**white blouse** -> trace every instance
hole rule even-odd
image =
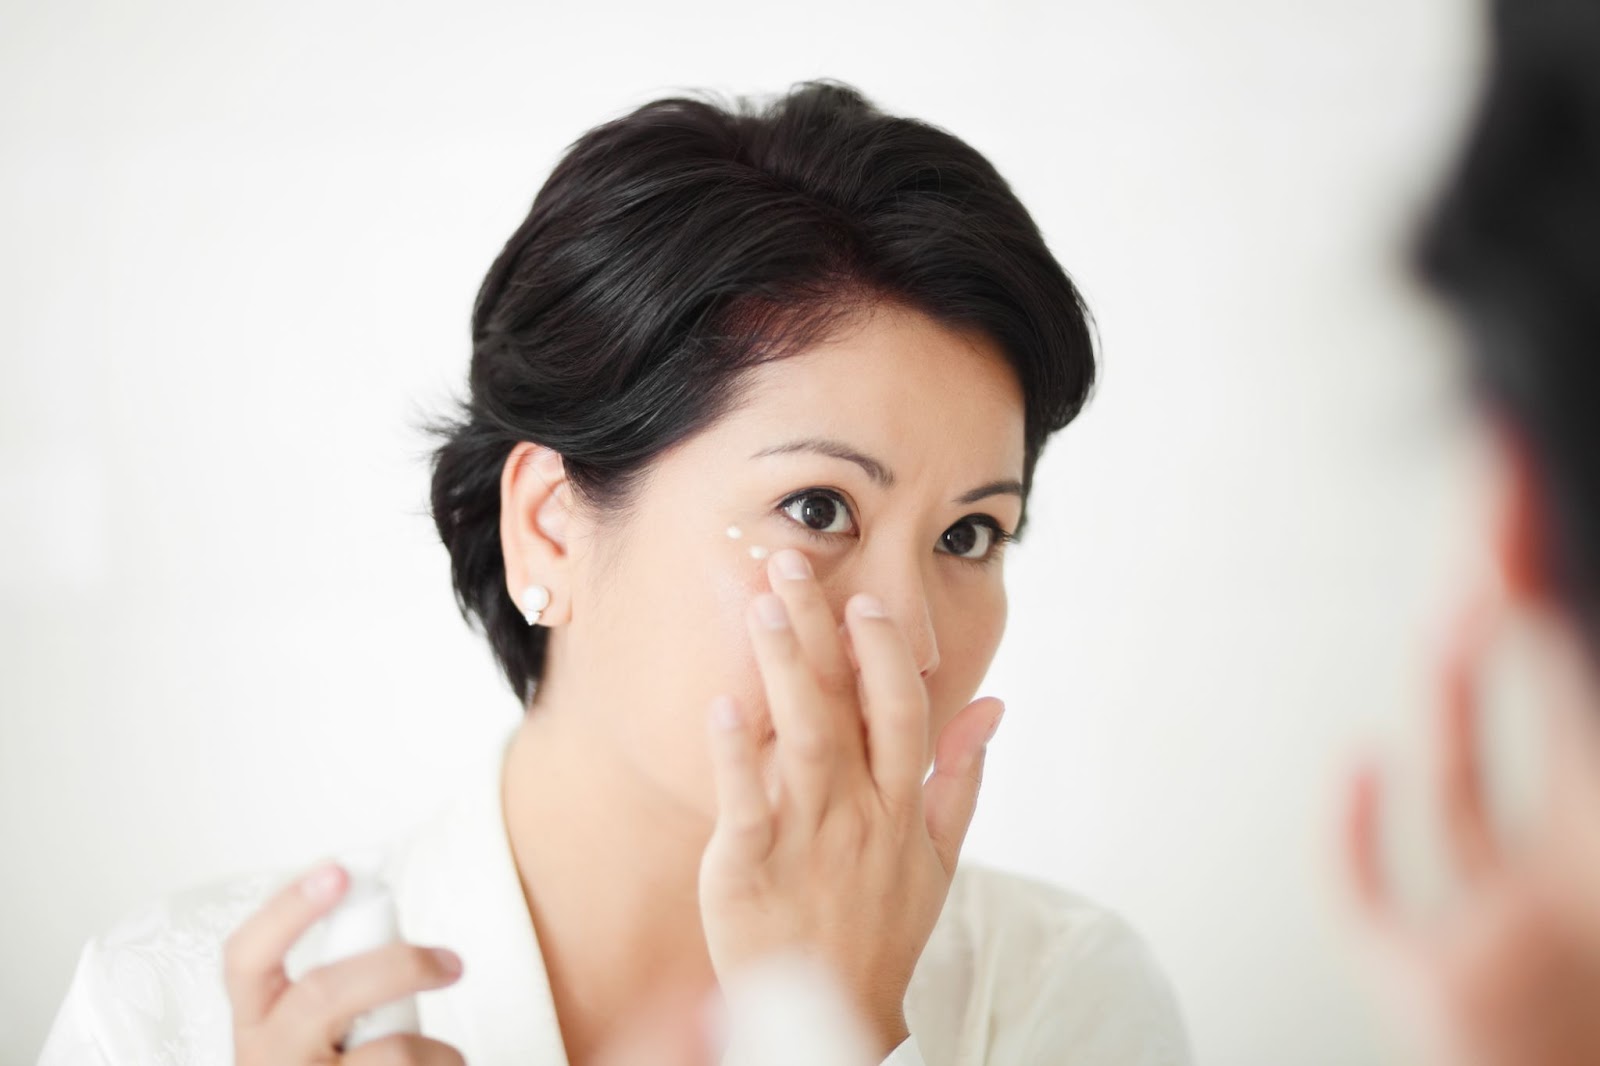
[[[1190,1066],[1191,1052],[1173,991],[1136,933],[1117,915],[1058,887],[970,864],[961,865],[904,1000],[910,1037],[885,1060],[885,1066]],[[465,972],[452,986],[416,995],[421,1033],[455,1046],[470,1066],[563,1066],[567,1063],[540,950],[511,855],[499,798],[505,750],[514,730],[492,748],[455,800],[421,827],[379,848],[335,855],[351,869],[380,876],[392,887],[404,940],[448,946],[462,958]],[[199,1066],[233,1062],[231,1016],[221,973],[221,947],[231,931],[299,870],[230,878],[181,892],[126,917],[85,944],[40,1058],[40,1066]],[[284,960],[291,978],[308,968],[305,939]]]

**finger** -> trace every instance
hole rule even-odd
[[[1389,899],[1379,854],[1380,829],[1379,810],[1379,779],[1376,769],[1370,765],[1361,765],[1354,774],[1348,787],[1341,835],[1346,881],[1364,918],[1374,924],[1387,924],[1391,918]]]
[[[282,997],[278,1010],[289,1018],[284,1024],[307,1050],[323,1050],[341,1041],[355,1017],[378,1006],[421,991],[446,987],[459,979],[462,971],[460,958],[448,950],[396,942],[315,968],[303,975]]]
[[[791,800],[799,816],[808,821],[818,820],[828,804],[835,776],[839,739],[836,724],[841,714],[827,705],[833,697],[824,692],[791,627],[786,605],[779,596],[767,592],[752,599],[746,618],[776,737],[777,758],[785,796]]]
[[[930,838],[946,872],[953,874],[963,842],[971,823],[980,789],[987,746],[998,728],[1005,706],[997,698],[982,698],[968,705],[945,726],[938,739],[933,773],[922,788],[926,822]]]
[[[839,630],[839,620],[835,617],[820,583],[815,580],[809,561],[803,553],[793,549],[785,549],[773,554],[768,561],[768,574],[772,589],[785,603],[797,639],[824,686],[840,692],[853,691],[854,678]]]
[[[236,1026],[255,1025],[265,1017],[290,983],[282,963],[290,947],[318,920],[331,910],[349,887],[349,874],[336,864],[324,863],[282,888],[230,934],[223,949],[224,979]]]
[[[363,1044],[342,1056],[341,1062],[349,1066],[388,1066],[395,1063],[415,1064],[415,1066],[465,1066],[465,1059],[455,1047],[437,1040],[416,1034],[395,1034]]]
[[[836,631],[845,650],[852,673],[855,674],[859,672],[859,662],[856,657],[850,635],[848,621],[840,620]]]
[[[768,575],[773,591],[784,601],[795,636],[822,689],[832,697],[829,707],[840,714],[836,726],[840,742],[840,759],[853,759],[864,768],[865,754],[862,724],[855,698],[856,690],[855,672],[840,632],[840,627],[822,587],[814,578],[809,562],[800,551],[785,549],[773,554],[768,561]]]
[[[729,849],[734,856],[746,861],[760,861],[770,850],[774,839],[771,808],[761,774],[756,745],[749,726],[741,717],[734,700],[720,695],[713,703],[708,717],[710,749],[717,807],[713,841]]]
[[[1539,698],[1537,710],[1542,728],[1542,770],[1544,815],[1537,824],[1558,840],[1563,832],[1592,821],[1592,811],[1600,808],[1600,684],[1588,645],[1570,622],[1551,610],[1530,605],[1523,609],[1532,639]],[[1591,834],[1586,831],[1579,835],[1586,840]]]
[[[919,801],[922,780],[927,768],[928,699],[919,670],[904,635],[875,597],[860,593],[848,601],[846,615],[859,668],[864,716],[867,722],[869,767],[881,797],[902,804]]]
[[[1437,727],[1438,750],[1440,761],[1440,796],[1445,824],[1446,844],[1461,875],[1470,881],[1480,878],[1495,862],[1496,848],[1491,824],[1480,755],[1479,705],[1477,687],[1479,670],[1489,643],[1488,617],[1482,609],[1472,607],[1462,619],[1445,655],[1441,673],[1441,695]]]

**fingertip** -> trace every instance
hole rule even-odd
[[[430,949],[442,973],[452,981],[460,978],[464,970],[463,961],[457,953],[447,948],[441,946]]]
[[[991,720],[985,734],[983,744],[984,750],[997,733],[1006,710],[1005,703],[997,698],[990,698],[995,705]]]
[[[348,874],[337,861],[325,860],[314,867],[300,882],[300,890],[304,898],[315,905],[322,905],[334,901],[348,885]]]

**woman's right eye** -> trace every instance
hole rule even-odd
[[[847,504],[834,493],[817,490],[808,490],[789,497],[779,505],[779,511],[811,533],[819,535],[842,535],[854,531],[854,523]]]

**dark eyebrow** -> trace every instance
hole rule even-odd
[[[1000,495],[1015,495],[1020,499],[1023,495],[1023,487],[1020,481],[1013,479],[1003,479],[986,484],[968,492],[957,498],[955,502],[963,505],[970,504],[991,496]]]
[[[851,462],[860,466],[875,483],[886,488],[894,484],[894,476],[884,464],[855,450],[842,442],[825,438],[804,438],[763,449],[754,454],[752,458],[797,452],[812,452]]]
[[[799,452],[811,452],[854,463],[861,467],[875,483],[886,488],[894,484],[894,475],[883,463],[839,441],[827,438],[803,438],[766,448],[754,453],[751,458]],[[962,495],[954,501],[964,506],[995,495],[1013,495],[1022,498],[1023,487],[1020,481],[1013,479],[1002,479],[985,484]]]

